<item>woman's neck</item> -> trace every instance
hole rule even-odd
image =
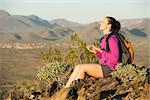
[[[104,34],[110,34],[112,32],[108,31],[103,31]]]

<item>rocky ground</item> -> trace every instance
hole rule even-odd
[[[56,76],[61,78],[58,80],[52,81],[50,80],[45,83],[47,84],[44,84],[45,88],[42,87],[43,90],[36,89],[32,89],[32,92],[29,85],[26,85],[26,89],[21,87],[24,85],[20,85],[19,88],[17,87],[10,93],[8,99],[11,100],[16,99],[45,100],[103,100],[101,99],[109,100],[107,99],[115,100],[113,99],[122,100],[133,100],[137,99],[144,100],[149,100],[150,96],[150,88],[149,79],[148,75],[149,75],[148,69],[145,69],[145,67],[139,67],[135,65],[127,66],[123,67],[125,66],[118,67],[117,71],[116,71],[111,74],[106,78],[101,79],[97,79],[87,75],[86,76],[84,80],[80,80],[73,81],[73,82],[69,88],[63,88],[70,75],[69,74],[65,74],[61,77],[58,73]],[[25,91],[28,91],[28,94],[25,95]],[[52,75],[52,74],[53,73],[49,74]]]

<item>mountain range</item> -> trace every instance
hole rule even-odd
[[[52,40],[58,39],[74,31],[66,27],[61,26],[55,23],[56,24],[51,23],[48,21],[38,17],[39,16],[32,15],[28,16],[16,15],[12,15],[7,12],[3,10],[0,10],[0,42],[19,42],[48,42]]]
[[[24,42],[53,42],[54,40],[58,43],[67,42],[69,41],[69,38],[72,33],[77,33],[81,39],[85,40],[86,41],[91,41],[99,36],[99,32],[101,35],[101,32],[99,30],[99,25],[100,21],[88,23],[86,24],[82,24],[75,22],[69,21],[65,19],[61,19],[47,20],[41,18],[35,15],[24,16],[22,15],[12,15],[6,11],[2,10],[0,10],[0,43],[5,43]],[[148,18],[142,18],[140,19],[133,19],[119,20],[122,26],[121,31],[121,32],[128,33],[130,33],[126,35],[130,38],[135,38],[133,37],[139,38],[148,37],[150,33],[150,29],[149,27],[150,23],[150,19]]]

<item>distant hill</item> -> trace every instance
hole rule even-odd
[[[3,10],[0,10],[0,17],[11,16],[9,13]]]
[[[71,29],[64,27],[61,26],[56,24],[52,24],[48,22],[48,21],[41,18],[37,16],[33,15],[28,16],[16,15],[12,15],[7,12],[3,10],[0,10],[0,42],[25,42],[23,41],[32,42],[46,42],[46,41],[48,42],[53,40],[58,39],[74,31],[71,30]],[[8,37],[7,39],[5,38]],[[18,38],[19,36],[19,40]]]
[[[82,24],[78,23],[66,20],[67,19],[55,19],[48,22],[52,23],[50,24],[55,24],[60,25],[64,27],[67,27],[75,31],[77,31],[83,28],[85,26]]]
[[[84,41],[86,42],[90,42],[96,39],[100,36],[101,33],[99,31],[99,27],[97,22],[92,22],[94,23],[87,24],[83,26],[80,30],[78,30],[71,34],[67,35],[64,37],[58,40],[54,41],[55,44],[61,44],[59,43],[63,44],[62,43],[66,45],[66,44],[70,44],[71,42],[71,38],[70,38],[72,34],[76,33],[77,35],[78,33],[79,38]]]
[[[121,21],[121,26],[126,28],[131,29],[135,28],[145,32],[148,33],[150,33],[150,27],[149,29],[150,23],[150,18],[142,18],[144,19],[140,18],[142,19],[131,19],[121,20],[120,23]]]
[[[26,32],[35,32],[35,31],[37,32],[43,29],[52,27],[52,26],[49,22],[34,15],[27,16],[15,15],[11,15],[7,12],[2,10],[0,10],[0,31],[5,33],[9,32],[8,33]]]

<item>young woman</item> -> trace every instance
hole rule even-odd
[[[108,76],[109,74],[110,73],[115,70],[117,64],[119,59],[119,45],[117,37],[113,34],[118,32],[120,28],[120,24],[115,18],[106,16],[102,21],[100,27],[100,31],[101,29],[104,35],[104,36],[98,48],[92,45],[87,46],[87,49],[91,52],[95,54],[96,56],[100,58],[99,63],[100,64],[82,64],[75,66],[74,70],[69,79],[67,83],[66,84],[65,88],[69,87],[71,85],[72,81],[80,79],[84,79],[85,75],[86,74],[87,74],[96,78],[103,78]],[[113,35],[108,40],[110,51],[108,52],[106,52],[106,39],[110,33],[111,34]]]

